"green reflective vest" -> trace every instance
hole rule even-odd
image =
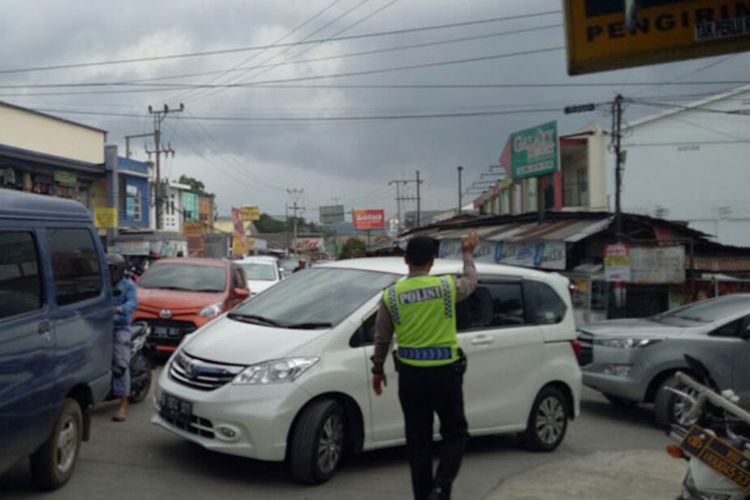
[[[409,365],[422,367],[446,365],[459,360],[456,324],[456,286],[453,276],[418,276],[401,281],[386,289],[383,296],[384,303],[391,316],[398,342],[398,356],[400,361]]]

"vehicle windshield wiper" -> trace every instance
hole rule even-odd
[[[291,329],[312,329],[325,328],[329,328],[333,326],[330,322],[305,322],[301,323],[282,325],[286,328]]]
[[[274,326],[283,326],[278,322],[272,319],[264,317],[259,315],[249,314],[245,314],[233,312],[226,315],[231,319],[248,323],[263,324]]]
[[[172,286],[152,286],[140,285],[142,288],[151,289],[175,290],[180,291],[194,291],[191,289],[182,287]]]
[[[674,317],[689,321],[703,323],[705,323],[710,322],[702,318],[693,316],[685,316],[679,315]]]
[[[215,293],[220,293],[224,291],[223,289],[207,288],[203,288],[205,289],[202,289],[192,290],[196,292]]]

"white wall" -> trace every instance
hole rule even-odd
[[[27,111],[6,106],[0,103],[0,144],[17,148],[84,162],[99,164],[104,163],[104,149],[105,133],[82,126]]]
[[[634,125],[625,135],[623,141],[627,154],[623,175],[622,205],[623,211],[658,216],[666,219],[688,221],[691,227],[716,236],[719,242],[733,245],[750,246],[750,117],[686,110],[673,115]],[[744,110],[750,112],[750,90],[723,100],[705,104],[705,108],[720,110]],[[609,154],[609,164],[610,208],[614,209],[614,156]]]

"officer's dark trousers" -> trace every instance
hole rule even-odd
[[[407,451],[411,469],[412,486],[415,500],[425,500],[433,487],[438,486],[449,494],[452,483],[458,473],[466,442],[468,438],[466,418],[464,412],[462,387],[463,375],[458,363],[439,367],[427,367],[417,368],[400,363],[399,369],[399,397],[405,419]],[[443,440],[440,456],[440,461],[434,476],[433,471],[431,451],[434,412],[440,418],[440,432]]]

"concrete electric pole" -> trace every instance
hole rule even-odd
[[[153,151],[146,151],[149,155],[152,153],[156,155],[155,161],[156,173],[155,207],[156,217],[156,226],[157,230],[162,229],[162,209],[164,193],[163,187],[161,181],[161,174],[160,157],[162,153],[168,154],[171,153],[174,157],[174,151],[170,146],[166,149],[162,149],[161,144],[161,124],[169,113],[180,112],[185,110],[184,104],[181,103],[178,109],[170,109],[168,105],[164,105],[163,109],[155,110],[149,104],[148,108],[149,114],[154,115],[154,132],[153,132],[155,147]]]

